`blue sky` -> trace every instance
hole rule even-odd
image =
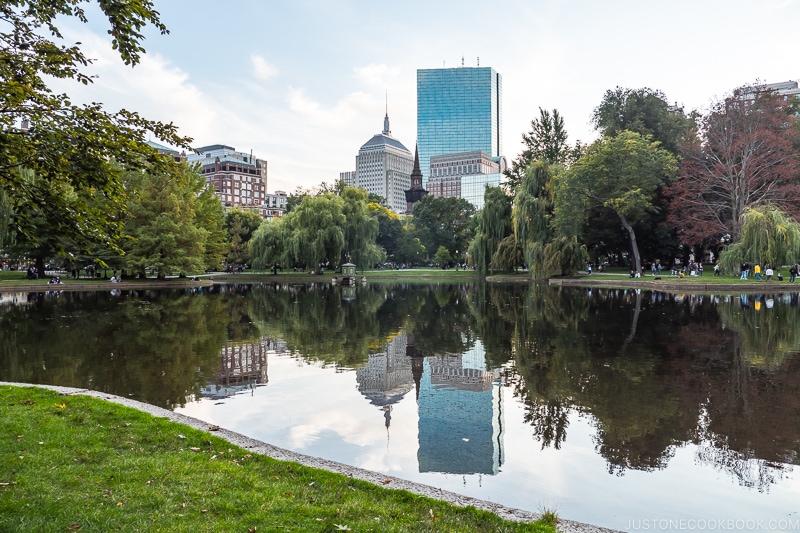
[[[387,100],[392,133],[412,151],[416,140],[416,69],[430,68],[466,66],[491,66],[503,76],[503,149],[510,162],[521,151],[521,137],[542,108],[560,110],[572,141],[590,142],[596,138],[589,118],[607,90],[619,87],[656,89],[688,110],[703,109],[738,86],[757,81],[774,82],[800,79],[800,0],[706,0],[659,2],[636,0],[538,0],[369,2],[352,0],[228,0],[154,0],[170,35],[146,32],[146,55],[136,68],[125,67],[110,48],[103,21],[90,10],[90,24],[63,23],[66,40],[81,42],[95,62],[88,70],[98,78],[87,88],[60,82],[54,88],[73,94],[75,101],[102,102],[108,110],[132,109],[148,118],[177,124],[198,146],[221,143],[252,153],[269,161],[268,192],[335,182],[341,171],[353,170],[359,147],[382,129]]]

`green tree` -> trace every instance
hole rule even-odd
[[[507,265],[504,260],[508,257],[505,253],[502,259],[498,255],[498,261],[493,264],[493,257],[504,239],[512,234],[512,198],[500,187],[487,187],[484,196],[484,207],[476,216],[476,233],[474,238],[470,243],[468,251],[470,260],[479,275],[486,275],[490,269],[513,268],[516,264]]]
[[[303,199],[307,196],[312,195],[312,191],[310,189],[306,189],[301,186],[297,186],[294,192],[290,193],[287,197],[286,205],[284,214],[288,214],[290,212],[301,203]]]
[[[206,237],[203,262],[206,269],[219,269],[228,249],[228,242],[224,224],[224,209],[219,199],[211,188],[205,188],[197,197],[195,201],[195,225],[206,231]]]
[[[371,216],[377,219],[378,223],[378,232],[375,243],[384,249],[389,260],[394,261],[403,261],[395,256],[401,244],[402,237],[405,230],[402,221],[398,215],[378,202],[370,201],[368,207]]]
[[[790,264],[794,264],[800,261],[800,224],[780,209],[773,205],[767,204],[746,209],[742,217],[741,228],[741,240],[727,247],[720,255],[720,263],[725,272],[734,272],[739,270],[741,264],[746,261],[753,263],[769,264],[775,267]]]
[[[238,216],[242,231],[242,237],[245,243],[247,243],[263,221],[262,217],[255,210],[235,209],[231,209],[224,213],[224,222],[226,227],[229,228],[233,225],[233,219]]]
[[[605,92],[601,104],[593,111],[592,122],[602,136],[613,137],[625,130],[636,132],[643,136],[650,135],[654,141],[661,142],[660,147],[677,156],[681,146],[696,127],[697,116],[695,112],[686,115],[682,107],[670,103],[662,92],[648,88],[632,89],[618,87]],[[639,237],[638,245],[643,254],[652,259],[662,257],[675,257],[678,253],[678,233],[686,230],[685,210],[675,218],[671,217],[667,205],[668,187],[658,189],[654,204],[659,205],[659,210],[639,219],[634,226]],[[598,244],[594,248],[596,255],[603,253],[618,255],[627,248],[628,239],[605,209],[595,207],[591,216],[593,223],[584,228],[586,241]]]
[[[443,245],[451,254],[457,251],[466,251],[473,235],[472,218],[475,213],[475,207],[465,199],[450,197],[434,197],[428,194],[414,206],[413,217],[414,234],[428,251],[436,250]]]
[[[585,220],[587,209],[598,206],[607,208],[616,215],[629,237],[630,249],[633,256],[633,268],[641,274],[641,259],[633,225],[647,214],[659,211],[654,202],[658,189],[674,177],[677,166],[675,157],[649,137],[628,131],[624,131],[614,137],[604,137],[589,147],[588,153],[556,182],[560,189],[556,195],[557,201],[562,202],[561,216],[573,220]]]
[[[647,88],[633,89],[617,87],[615,90],[607,90],[600,105],[593,111],[592,122],[596,129],[605,137],[613,137],[626,130],[635,132],[645,136],[650,135],[653,140],[661,143],[661,147],[676,155],[680,143],[695,126],[694,116],[687,117],[681,108],[669,103],[665,95],[660,91]]]
[[[512,217],[515,238],[518,245],[522,250],[531,275],[535,279],[546,277],[549,273],[545,267],[546,260],[543,249],[552,238],[551,220],[553,216],[554,205],[551,182],[552,178],[551,166],[543,161],[536,161],[527,167],[524,178],[517,190],[513,208]]]
[[[175,161],[158,153],[144,141],[150,136],[171,145],[189,149],[190,139],[178,136],[176,126],[147,120],[131,111],[106,112],[100,104],[74,105],[67,94],[56,94],[47,85],[47,78],[70,79],[86,85],[94,80],[81,69],[92,63],[77,43],[71,46],[58,43],[63,38],[56,23],[64,17],[74,17],[83,22],[88,22],[84,4],[96,4],[90,0],[13,0],[0,3],[0,18],[4,22],[0,37],[0,96],[3,111],[0,119],[0,184],[14,213],[17,231],[34,242],[35,217],[44,217],[51,231],[84,247],[96,243],[116,247],[121,236],[123,220],[107,215],[124,211],[126,203],[123,170],[151,169],[156,173],[180,174]],[[124,2],[97,1],[97,6],[108,19],[112,45],[126,65],[135,66],[144,52],[142,45],[144,27],[151,26],[162,33],[168,33],[149,0],[132,0]],[[31,169],[39,179],[34,182],[26,181],[18,170],[22,168]],[[103,209],[93,200],[97,194],[104,196],[111,209]]]
[[[340,195],[343,200],[342,214],[344,215],[343,230],[345,245],[343,252],[344,256],[349,256],[349,260],[364,269],[365,266],[371,266],[380,261],[384,254],[379,251],[375,243],[379,227],[378,219],[372,217],[368,205],[368,195],[365,189],[345,186]],[[345,261],[339,261],[340,265]]]
[[[440,246],[437,251],[434,255],[433,260],[437,263],[443,268],[453,261],[453,259],[449,251],[444,246]]]
[[[234,213],[228,226],[228,232],[229,242],[227,260],[229,265],[241,265],[247,262],[249,254],[247,243],[244,238],[248,231],[242,222],[241,213]]]
[[[587,264],[589,257],[585,246],[579,243],[576,235],[568,237],[563,235],[557,237],[551,241],[544,247],[543,252],[546,261],[545,266],[548,271],[558,273],[562,276],[568,276],[576,274],[583,266]]]
[[[285,243],[286,252],[291,261],[298,263],[319,272],[325,262],[334,263],[339,260],[346,244],[343,228],[344,222],[343,208],[344,202],[341,197],[328,193],[318,196],[308,196],[290,213],[285,216],[284,224],[286,224]]]
[[[273,221],[266,221],[257,229],[252,238],[248,243],[248,247],[254,267],[262,269],[276,266],[287,265],[292,262],[288,253],[286,232],[289,225],[284,222],[288,215]],[[272,271],[277,275],[277,268]]]
[[[36,205],[32,211],[25,214],[28,221],[27,231],[23,232],[13,223],[18,214],[13,210],[9,208],[5,218],[7,226],[7,243],[3,250],[9,257],[31,259],[40,278],[45,276],[45,263],[57,255],[65,256],[77,254],[78,250],[74,242],[70,241],[69,237],[60,233],[49,226],[47,212]],[[64,205],[71,205],[76,208],[80,203],[70,187],[61,183],[47,183],[29,169],[17,169],[20,176],[20,182],[30,186],[50,191],[52,195],[60,197],[64,201]],[[58,191],[51,190],[58,187]]]
[[[255,211],[239,209],[233,209],[225,212],[225,225],[227,229],[228,239],[228,246],[227,259],[230,264],[237,265],[247,264],[250,260],[248,244],[254,233],[262,222],[261,216]]]
[[[576,143],[576,147],[570,147],[567,141],[568,137],[563,118],[556,108],[551,112],[539,107],[540,117],[531,121],[531,131],[522,135],[524,148],[521,154],[512,163],[511,167],[504,171],[509,189],[514,193],[525,177],[528,166],[535,161],[541,161],[551,164],[560,163],[565,164],[573,162],[580,156],[582,149],[580,142]]]
[[[394,255],[395,262],[404,263],[410,265],[418,264],[424,261],[427,256],[427,251],[420,239],[413,235],[412,230],[404,229]]]
[[[164,173],[157,174],[138,172],[128,172],[128,187],[132,192],[128,207],[130,214],[125,227],[125,233],[129,237],[125,245],[125,261],[128,268],[144,276],[147,268],[157,268],[159,279],[174,271],[189,272],[203,269],[208,231],[196,225],[195,210],[197,198],[205,184],[204,178],[184,164],[179,175]]]

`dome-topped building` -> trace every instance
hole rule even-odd
[[[384,119],[384,127],[382,132],[375,135],[361,146],[356,157],[356,172],[342,173],[342,177],[347,185],[360,187],[385,199],[385,205],[393,211],[399,214],[405,213],[407,206],[405,192],[411,186],[410,177],[414,161],[412,154],[400,141],[392,136],[389,125],[388,112]]]

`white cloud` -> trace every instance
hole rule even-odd
[[[400,76],[402,71],[401,67],[391,67],[385,64],[370,64],[363,67],[356,67],[353,69],[357,80],[371,87],[387,87],[395,83]]]
[[[105,38],[87,31],[66,36],[80,42],[87,57],[93,58],[93,63],[84,70],[94,76],[94,83],[84,86],[69,80],[52,80],[51,85],[55,90],[68,93],[76,103],[101,102],[107,111],[114,112],[123,109],[135,111],[145,118],[167,123],[172,122],[180,127],[180,134],[192,137],[203,136],[211,131],[213,123],[221,113],[220,104],[190,82],[189,74],[171,63],[158,53],[148,53],[143,55],[139,64],[132,68],[123,63],[112,49],[110,41]]]
[[[250,58],[254,71],[255,77],[262,81],[267,81],[277,76],[279,72],[277,68],[271,65],[262,57],[254,54]]]
[[[320,433],[329,432],[336,434],[345,442],[363,447],[385,441],[385,431],[383,427],[355,415],[338,410],[330,410],[323,412],[315,413],[306,419],[303,424],[296,425],[291,428],[289,441],[291,448],[301,450],[314,443],[319,437]]]

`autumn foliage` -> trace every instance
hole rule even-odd
[[[699,120],[699,129],[680,146],[681,162],[679,172],[680,179],[665,189],[670,205],[668,221],[676,227],[681,243],[712,245],[723,241],[736,242],[740,237],[742,216],[746,209],[769,203],[779,207],[797,219],[800,209],[796,201],[800,189],[797,178],[800,167],[796,149],[800,141],[800,135],[792,102],[772,92],[745,87],[737,90],[730,96],[713,104],[709,113]]]

